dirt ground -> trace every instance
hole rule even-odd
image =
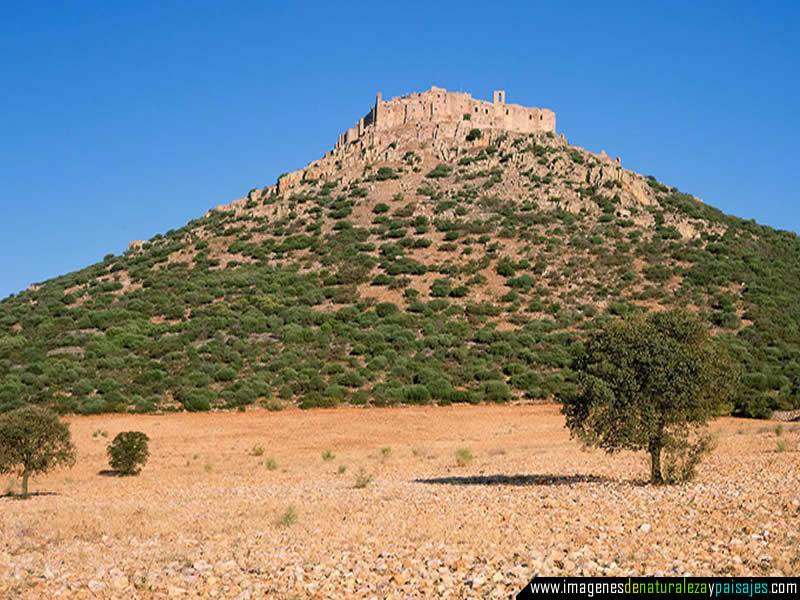
[[[79,455],[76,467],[32,480],[32,491],[45,492],[26,501],[0,498],[0,596],[12,598],[372,598],[444,597],[507,598],[536,574],[796,575],[800,573],[800,425],[787,425],[777,434],[774,423],[726,418],[714,422],[718,448],[701,466],[697,480],[684,486],[644,486],[647,469],[644,455],[583,450],[569,435],[556,405],[424,407],[204,414],[114,415],[69,418]],[[123,430],[144,430],[151,438],[151,460],[139,477],[121,478],[105,475],[107,442]],[[19,484],[9,478],[6,492]]]

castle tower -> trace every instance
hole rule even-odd
[[[376,99],[374,111],[374,119],[373,124],[377,128],[380,121],[380,117],[382,102],[382,92],[378,91],[376,94]]]
[[[493,92],[493,103],[495,106],[500,105],[505,105],[506,99],[506,95],[505,91],[501,90],[497,90]]]

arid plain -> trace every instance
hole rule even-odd
[[[26,501],[0,499],[0,593],[9,598],[82,598],[215,597],[219,598],[438,597],[501,598],[519,590],[533,574],[737,574],[797,574],[800,570],[799,425],[785,425],[778,436],[773,422],[724,418],[713,423],[719,446],[701,466],[697,481],[683,486],[647,486],[644,455],[587,451],[569,437],[556,405],[514,405],[368,409],[257,411],[221,414],[110,415],[69,419],[79,452],[76,468],[33,480],[33,491],[48,492]],[[105,476],[107,441],[122,430],[144,430],[151,438],[151,460],[139,477],[123,478]]]

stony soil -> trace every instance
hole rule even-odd
[[[0,595],[11,598],[261,598],[430,597],[503,598],[519,590],[532,575],[591,574],[797,575],[800,571],[799,425],[788,425],[780,435],[786,450],[779,452],[773,422],[721,419],[713,425],[720,443],[693,483],[679,487],[644,486],[646,467],[642,455],[587,452],[570,440],[556,407],[542,405],[330,410],[148,416],[111,415],[70,419],[80,458],[76,468],[33,480],[33,489],[48,493],[25,501],[0,498]],[[143,430],[151,436],[152,461],[138,478],[105,477],[105,445],[119,430]],[[373,478],[364,488],[354,485],[360,469]],[[457,450],[468,449],[474,457],[459,467]],[[291,506],[297,519],[282,519]],[[335,457],[322,459],[328,449]]]

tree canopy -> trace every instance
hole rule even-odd
[[[28,497],[28,480],[31,475],[47,472],[59,466],[72,466],[75,461],[75,448],[71,440],[69,426],[59,420],[58,416],[50,410],[34,406],[25,406],[0,415],[0,473],[20,472],[22,476],[22,497]]]
[[[686,440],[693,429],[706,423],[734,393],[738,381],[737,368],[724,351],[716,345],[702,321],[687,311],[674,310],[636,315],[609,323],[589,339],[584,350],[574,362],[578,383],[576,392],[564,399],[562,410],[571,433],[587,444],[612,452],[616,450],[647,450],[651,460],[651,482],[662,482],[661,453],[667,444]]]

